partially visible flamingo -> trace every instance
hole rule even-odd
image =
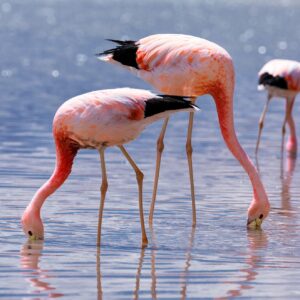
[[[270,100],[274,97],[281,97],[286,99],[286,109],[284,121],[282,127],[282,151],[283,153],[284,139],[286,128],[286,123],[288,123],[290,130],[290,136],[285,148],[290,152],[290,154],[295,156],[297,152],[297,141],[295,123],[292,115],[292,111],[296,96],[300,91],[300,62],[282,59],[274,59],[265,64],[259,72],[259,89],[266,89],[268,94],[267,97],[267,101],[259,121],[259,130],[256,148],[256,155],[258,150],[265,117]]]
[[[142,190],[143,174],[122,145],[135,139],[147,125],[159,119],[168,117],[172,112],[184,110],[193,112],[199,108],[182,97],[175,96],[159,95],[144,90],[125,88],[118,89],[101,90],[88,93],[75,97],[65,102],[56,112],[53,123],[53,131],[56,148],[56,166],[51,177],[35,194],[22,216],[22,223],[24,232],[31,239],[43,239],[44,235],[43,223],[40,216],[41,208],[45,200],[61,186],[70,174],[74,158],[80,148],[90,148],[97,149],[100,153],[102,173],[101,200],[99,211],[97,245],[100,246],[102,218],[105,198],[108,185],[107,180],[104,152],[107,147],[118,146],[134,170],[136,175],[139,191],[139,207],[142,236],[142,247],[148,244],[144,223],[142,196]]]
[[[155,34],[136,41],[124,41],[114,40],[119,46],[99,54],[99,58],[107,62],[120,64],[153,86],[161,92],[174,95],[189,96],[194,103],[197,97],[208,93],[214,98],[218,114],[221,131],[228,148],[244,168],[252,183],[254,194],[253,200],[248,210],[248,226],[259,226],[269,213],[269,201],[263,185],[255,167],[239,143],[235,133],[233,116],[234,68],[231,57],[223,48],[212,42],[193,36],[177,34]],[[186,147],[189,169],[192,202],[193,220],[193,225],[196,225],[196,215],[192,158],[192,146],[191,141],[194,112],[190,113]],[[152,200],[149,217],[150,224],[152,223],[160,166],[161,157],[164,146],[163,141],[169,118],[166,118],[161,132],[157,142],[157,159]]]

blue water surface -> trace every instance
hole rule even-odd
[[[72,174],[62,187],[46,201],[42,212],[46,234],[45,242],[27,242],[20,225],[20,217],[35,192],[51,174],[55,163],[55,153],[51,130],[53,116],[58,106],[70,97],[93,90],[126,86],[151,89],[149,85],[120,68],[98,61],[94,55],[112,46],[106,39],[110,38],[135,40],[153,33],[179,33],[190,34],[211,40],[223,46],[232,55],[236,69],[236,84],[234,108],[237,134],[242,145],[253,160],[258,128],[257,124],[266,99],[265,93],[257,91],[257,72],[265,62],[275,57],[299,60],[300,30],[299,26],[300,4],[297,0],[275,0],[271,1],[179,0],[130,1],[112,0],[42,0],[1,0],[0,5],[0,190],[0,299],[200,299],[255,298],[300,299],[300,170],[297,160],[285,155],[283,162],[280,155],[281,133],[285,105],[283,99],[273,100],[267,116],[258,158],[260,173],[268,193],[272,208],[262,230],[248,231],[246,227],[247,209],[252,198],[252,190],[248,177],[226,147],[221,137],[214,104],[209,96],[200,97],[197,102],[202,111],[196,115],[193,136],[195,180],[198,223],[195,229],[191,225],[191,203],[185,145],[188,115],[182,112],[172,117],[167,131],[153,228],[146,226],[150,246],[140,249],[140,229],[136,180],[134,173],[118,149],[107,149],[106,154],[109,185],[104,212],[101,250],[96,248],[97,221],[100,196],[101,173],[98,152],[89,150],[82,150],[76,159]],[[144,206],[147,220],[151,200],[156,152],[156,141],[161,125],[160,121],[147,128],[141,137],[126,147],[144,173]],[[300,109],[296,100],[294,113],[298,132]]]

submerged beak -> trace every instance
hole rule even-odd
[[[253,220],[252,221],[248,219],[247,223],[247,227],[252,229],[256,229],[260,228],[262,223],[262,219],[258,218],[257,218]]]
[[[37,241],[38,240],[37,235],[36,237],[33,233],[33,235],[28,236],[29,241]]]
[[[28,240],[31,241],[43,240],[43,238],[40,238],[34,235],[30,235],[32,236],[28,236]]]
[[[38,239],[37,238],[35,235],[30,235],[32,236],[28,236],[28,238],[30,241],[34,241]]]

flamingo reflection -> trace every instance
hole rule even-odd
[[[264,259],[262,256],[262,249],[266,249],[268,242],[268,238],[266,233],[262,230],[253,230],[249,229],[247,232],[248,244],[248,249],[249,253],[246,258],[245,262],[248,266],[245,268],[240,270],[244,275],[244,279],[239,282],[233,281],[227,281],[226,283],[230,284],[234,284],[238,283],[239,284],[237,288],[228,290],[225,297],[215,298],[219,300],[229,299],[243,296],[243,292],[250,289],[254,288],[254,282],[259,274],[259,269],[264,267],[262,263]]]
[[[151,239],[152,240],[153,246],[151,250],[151,291],[152,299],[156,300],[157,298],[156,286],[157,282],[156,267],[155,269],[156,259],[157,245],[155,231],[154,233],[153,226],[151,225],[149,226]]]
[[[284,215],[287,216],[292,216],[293,214],[293,210],[290,201],[291,197],[290,192],[290,188],[292,181],[296,165],[296,157],[291,155],[287,155],[286,158],[286,164],[285,168],[283,162],[281,165],[281,178],[282,182],[281,203],[281,208],[279,213]]]
[[[183,272],[181,273],[180,280],[181,284],[180,297],[181,300],[185,300],[187,295],[187,280],[190,266],[191,266],[192,255],[192,251],[194,242],[196,228],[197,227],[193,226],[191,228],[191,232],[189,238],[188,244],[185,255],[185,262]],[[150,224],[150,233],[153,245],[152,249],[151,250],[151,280],[152,278],[151,287],[151,291],[152,299],[156,300],[157,298],[157,290],[156,292],[157,278],[155,265],[156,263],[156,251],[157,253],[156,238],[155,233],[152,226]]]
[[[191,233],[189,239],[189,243],[186,252],[185,256],[186,258],[185,265],[184,269],[182,273],[181,280],[182,284],[181,285],[181,292],[180,292],[182,300],[186,299],[187,289],[187,279],[189,271],[189,267],[191,266],[192,252],[193,245],[194,243],[195,231],[195,227],[192,227]]]
[[[96,265],[97,283],[97,298],[98,300],[102,300],[103,295],[102,288],[102,275],[100,265],[101,254],[100,251],[100,247],[97,247],[96,260]]]
[[[42,293],[47,293],[47,298],[58,298],[64,296],[63,294],[54,292],[55,288],[48,283],[47,284],[47,279],[52,277],[48,273],[48,271],[40,268],[39,265],[42,254],[44,243],[42,240],[38,240],[34,241],[28,240],[22,247],[20,251],[20,260],[21,268],[27,272],[23,275],[29,283],[33,291],[29,292],[39,295]]]
[[[96,260],[96,264],[97,284],[97,299],[99,300],[106,299],[103,295],[102,281],[101,264],[101,251],[100,247],[97,247]],[[140,281],[142,270],[145,254],[146,249],[145,247],[141,247],[139,259],[139,261],[136,273],[136,280],[135,287],[133,291],[133,299],[137,300],[139,297]]]
[[[287,154],[286,156],[281,156],[280,163],[280,175],[282,187],[281,194],[281,207],[279,208],[272,208],[273,210],[277,210],[278,213],[287,216],[291,217],[294,213],[292,206],[290,202],[291,196],[290,192],[290,188],[295,170],[296,166],[297,158],[296,156],[291,154]],[[259,174],[260,174],[259,162],[257,156],[256,158],[256,164]]]
[[[146,254],[151,255],[151,299],[155,300],[158,299],[156,286],[157,287],[156,260],[156,254],[158,250],[157,245],[155,233],[152,226],[150,226],[150,234],[152,242],[151,253],[149,253],[150,249],[148,248],[141,248],[138,262],[136,270],[135,285],[133,291],[133,299],[138,300],[140,295],[141,276],[144,265],[144,260],[149,261]],[[183,271],[180,275],[180,286],[181,286],[179,299],[185,300],[187,296],[187,286],[188,288],[187,280],[189,273],[189,269],[191,265],[192,255],[192,250],[194,242],[195,232],[195,227],[191,227],[191,231],[187,247],[185,254],[185,259]],[[102,281],[103,278],[101,270],[101,250],[99,247],[97,250],[96,266],[97,282],[97,300],[107,299],[104,296]]]
[[[140,284],[141,273],[143,265],[145,253],[145,247],[142,247],[140,251],[140,256],[137,270],[136,277],[136,282],[134,291],[133,296],[134,296],[133,299],[136,300],[139,298],[139,294]]]

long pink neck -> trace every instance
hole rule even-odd
[[[253,202],[264,202],[268,203],[267,195],[256,168],[250,159],[241,146],[236,136],[234,125],[233,114],[233,90],[227,93],[220,89],[214,92],[213,96],[216,104],[220,127],[222,134],[228,148],[243,167],[247,173],[251,181],[253,187],[254,197]]]
[[[77,148],[70,144],[70,142],[65,140],[62,142],[58,139],[56,139],[56,165],[52,175],[51,176],[48,181],[43,184],[38,190],[35,194],[33,198],[28,206],[28,209],[35,212],[35,213],[39,214],[42,206],[46,199],[60,187],[64,182],[67,178],[71,172],[73,161],[76,155],[78,148]]]

